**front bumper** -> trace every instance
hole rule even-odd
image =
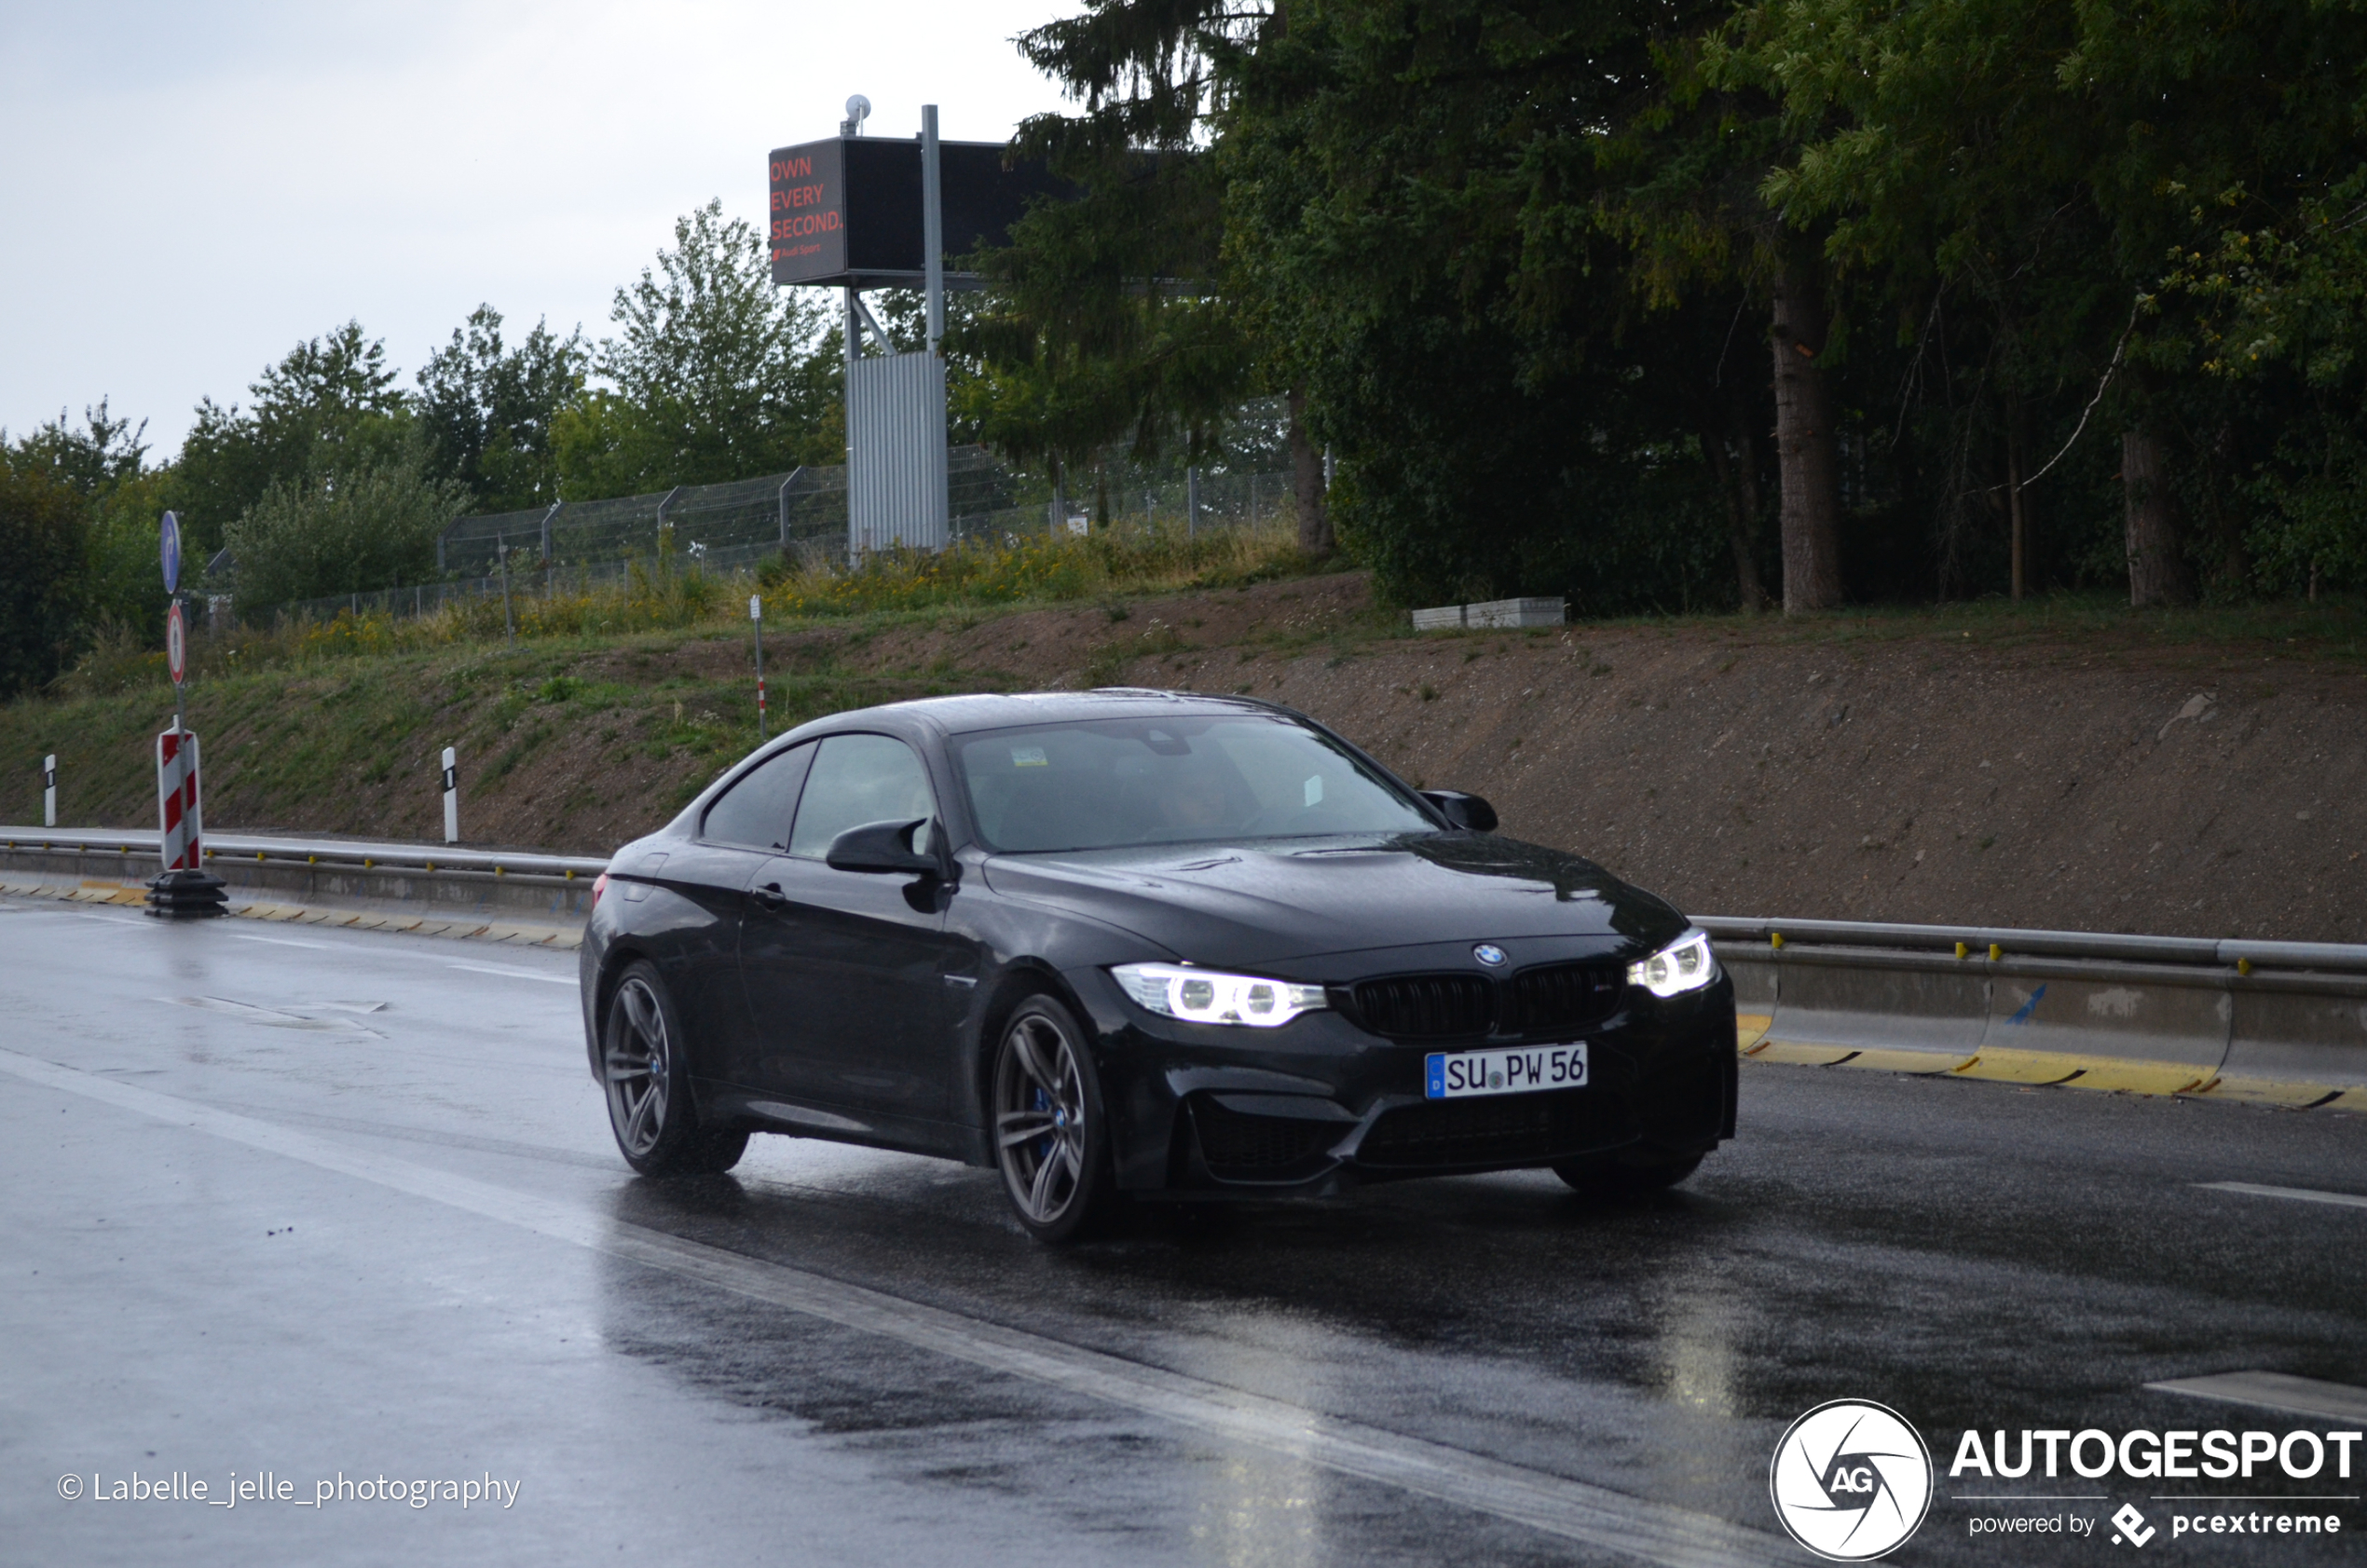
[[[1702,990],[1664,1001],[1630,987],[1614,1013],[1579,1034],[1589,1043],[1590,1084],[1580,1089],[1430,1101],[1424,1095],[1424,1060],[1430,1052],[1515,1043],[1497,1039],[1414,1043],[1372,1035],[1335,1011],[1312,1012],[1273,1030],[1183,1023],[1144,1014],[1101,971],[1076,971],[1068,977],[1094,1023],[1095,1058],[1110,1119],[1119,1186],[1139,1193],[1178,1195],[1315,1195],[1377,1179],[1532,1167],[1626,1148],[1679,1157],[1704,1152],[1732,1135],[1736,1058],[1732,984],[1724,975]]]

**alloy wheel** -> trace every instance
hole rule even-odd
[[[1075,1045],[1057,1021],[1040,1012],[1024,1011],[1010,1024],[997,1067],[995,1127],[1000,1165],[1013,1197],[1024,1216],[1039,1226],[1056,1223],[1075,1201],[1086,1175],[1088,1153],[1086,1094]]]
[[[649,1156],[664,1131],[668,1103],[669,1043],[664,1013],[645,979],[632,975],[620,986],[611,1008],[604,1056],[606,1084],[610,1114],[620,1145],[630,1159]]]

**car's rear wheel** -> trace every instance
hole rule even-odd
[[[1116,1202],[1102,1101],[1082,1028],[1060,1002],[1037,994],[1020,1002],[1004,1022],[993,1071],[992,1106],[998,1165],[1018,1219],[1037,1238],[1055,1243],[1082,1239],[1105,1226]]]
[[[678,1014],[655,966],[637,959],[623,972],[611,994],[603,1033],[603,1077],[612,1130],[623,1156],[636,1172],[652,1177],[721,1172],[729,1169],[742,1157],[749,1135],[744,1130],[701,1129],[693,1105]]]
[[[1600,1155],[1583,1156],[1556,1163],[1552,1168],[1574,1191],[1591,1197],[1611,1199],[1637,1197],[1676,1186],[1694,1173],[1705,1156],[1701,1152],[1680,1154],[1663,1150],[1638,1148]]]

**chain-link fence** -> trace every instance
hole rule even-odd
[[[848,550],[847,479],[844,466],[810,466],[748,480],[458,519],[437,540],[438,582],[282,604],[267,611],[280,619],[331,619],[340,612],[415,615],[461,600],[578,590],[627,578],[634,565],[668,557],[683,568],[739,574],[777,554],[795,554],[810,566],[841,565]],[[950,449],[948,483],[951,539],[1008,542],[1044,534],[1088,530],[1104,517],[1111,525],[1184,529],[1259,527],[1285,523],[1294,515],[1289,473],[1248,470],[1238,460],[1271,459],[1268,443],[1252,439],[1233,461],[1200,469],[1152,470],[1117,460],[1076,475],[1063,495],[1046,475],[1013,469],[977,444]]]

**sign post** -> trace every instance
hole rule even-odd
[[[147,913],[161,917],[200,917],[226,914],[226,884],[204,868],[198,740],[185,726],[186,621],[177,585],[182,555],[181,529],[174,512],[164,512],[159,529],[159,559],[165,588],[171,599],[166,624],[167,667],[175,689],[175,710],[172,729],[157,738],[161,870],[148,884]]]
[[[57,758],[53,753],[45,757],[43,768],[44,826],[53,828],[57,825]]]
[[[751,594],[748,608],[753,629],[757,689],[757,703],[760,743],[767,737],[767,711],[765,684],[763,672],[761,633],[761,603],[759,595]]]
[[[445,747],[442,753],[442,781],[445,835],[446,844],[458,844],[459,840],[456,747]]]

